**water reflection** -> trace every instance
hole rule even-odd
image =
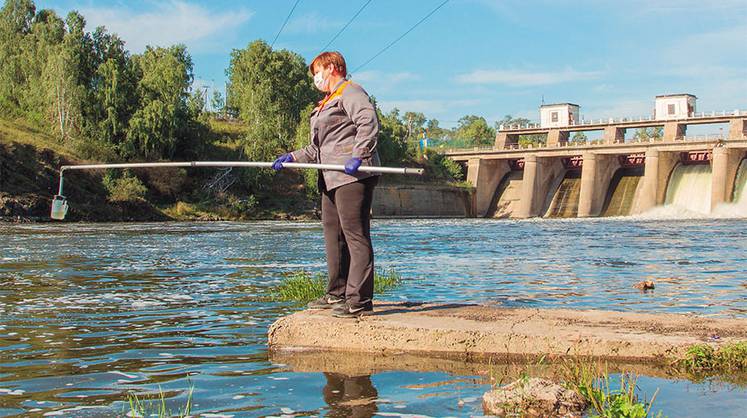
[[[378,397],[378,393],[372,383],[370,375],[356,376],[350,376],[339,373],[324,373],[327,382],[323,390],[323,394],[324,400],[329,407],[329,413],[325,416],[336,418],[352,417],[359,418],[365,418],[372,417],[378,410],[376,403]]]

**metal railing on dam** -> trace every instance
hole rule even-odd
[[[488,155],[497,156],[505,154],[507,158],[514,157],[517,153],[558,151],[565,155],[569,151],[576,151],[597,150],[601,152],[605,150],[615,150],[619,149],[621,153],[628,152],[630,148],[636,148],[658,146],[669,147],[676,146],[693,147],[712,146],[726,142],[736,144],[742,142],[747,142],[747,135],[729,139],[723,135],[716,134],[700,135],[686,136],[667,141],[660,137],[645,139],[619,140],[609,143],[601,139],[582,142],[561,142],[551,145],[546,143],[532,144],[511,144],[501,148],[490,146],[439,149],[439,152],[457,161],[465,161],[471,158]]]
[[[730,119],[736,117],[742,117],[747,116],[747,110],[736,109],[732,111],[693,112],[686,118],[657,119],[653,116],[623,117],[617,118],[583,119],[577,122],[571,121],[567,128],[579,128],[586,130],[602,129],[607,126],[614,125],[639,124],[657,124],[662,125],[667,122],[675,121],[684,122],[682,121],[690,122],[694,124],[701,123],[719,123],[711,120]],[[500,125],[499,131],[507,131],[541,130],[550,128],[544,128],[538,123],[528,123],[526,124],[520,124]]]

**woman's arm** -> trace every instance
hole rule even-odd
[[[318,147],[313,141],[305,147],[298,150],[293,151],[290,153],[293,158],[294,162],[305,163],[318,163],[317,159],[318,153]]]
[[[342,98],[342,106],[347,114],[356,126],[356,135],[352,153],[353,158],[367,159],[371,157],[377,146],[377,138],[379,130],[379,121],[374,107],[368,95],[363,88],[356,84],[351,84],[343,91]]]

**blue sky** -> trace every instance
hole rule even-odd
[[[581,104],[581,114],[588,119],[650,115],[655,94],[688,93],[698,95],[698,111],[747,109],[747,0],[619,0],[534,1],[506,0],[452,0],[392,48],[352,76],[375,96],[385,111],[394,108],[422,112],[441,121],[442,126],[452,126],[465,114],[479,114],[492,122],[508,114],[536,120],[542,97],[548,103],[565,101]],[[271,42],[296,0],[214,1],[174,0],[166,1],[67,1],[37,1],[37,8],[51,8],[63,15],[75,8],[86,17],[90,30],[101,24],[122,36],[131,52],[141,52],[146,45],[187,44],[195,64],[196,83],[222,88],[232,48],[242,48],[258,37]],[[330,48],[343,52],[352,71],[437,6],[442,0],[373,0]],[[367,0],[301,0],[274,47],[291,49],[310,60]]]

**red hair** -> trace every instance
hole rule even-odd
[[[326,67],[331,64],[333,65],[334,71],[343,77],[347,77],[347,72],[346,63],[344,58],[341,53],[335,51],[331,52],[322,52],[316,57],[312,60],[309,66],[309,70],[313,75],[315,66]]]

